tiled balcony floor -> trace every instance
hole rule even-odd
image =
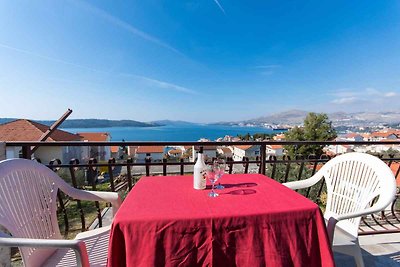
[[[400,233],[396,234],[386,234],[374,235],[360,236],[359,238],[362,249],[364,263],[366,267],[389,267],[393,266],[400,267]],[[353,257],[338,253],[335,253],[335,262],[338,267],[346,267],[355,266],[355,263]]]

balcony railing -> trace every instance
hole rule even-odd
[[[328,146],[347,145],[361,147],[373,145],[400,146],[400,141],[366,141],[360,142],[338,141],[321,142],[317,141],[242,141],[238,142],[6,142],[6,147],[21,147],[22,157],[32,159],[31,148],[35,146],[42,147],[104,147],[117,146],[121,147],[136,146],[197,146],[219,146],[250,145],[259,146],[259,155],[251,158],[245,156],[240,160],[234,160],[230,157],[226,158],[228,173],[259,173],[264,174],[280,182],[284,182],[305,179],[311,176],[324,164],[329,160],[330,156],[324,154],[318,157],[314,155],[295,155],[293,159],[287,155],[280,156],[268,155],[265,150],[268,145],[299,146]],[[107,190],[120,192],[124,195],[133,188],[142,175],[183,175],[192,173],[194,162],[182,159],[176,160],[163,159],[159,162],[155,162],[148,158],[142,162],[136,162],[134,158],[129,157],[124,159],[111,158],[106,162],[98,162],[94,157],[84,161],[74,158],[64,162],[59,159],[54,159],[49,162],[42,162],[62,176],[68,176],[72,185],[77,188],[89,188],[93,190]],[[396,200],[389,209],[381,213],[365,217],[359,231],[361,235],[383,233],[400,232],[400,208],[397,195]],[[59,203],[59,215],[63,221],[63,229],[67,235],[70,230],[70,222],[79,218],[80,222],[80,230],[86,231],[94,218],[88,223],[86,213],[86,204],[66,198],[60,193],[58,197]],[[326,197],[326,187],[323,180],[310,188],[298,192],[318,203],[323,210]],[[377,155],[390,166],[400,166],[400,158],[393,154]],[[109,178],[107,184],[98,184],[97,178],[100,169],[106,172]],[[103,217],[102,208],[96,201],[95,205],[96,215],[99,226],[103,224]],[[396,178],[400,175],[400,167],[394,170]],[[75,212],[67,212],[70,206]],[[85,182],[81,183],[84,176]]]

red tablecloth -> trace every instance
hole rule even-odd
[[[271,179],[258,174],[223,175],[221,182],[227,188],[218,191],[220,197],[212,198],[206,196],[210,190],[196,190],[192,188],[193,176],[158,176],[141,178],[126,198],[115,217],[112,226],[110,241],[108,266],[118,267],[123,266],[283,266],[334,266],[333,259],[322,215],[318,206],[306,198]]]

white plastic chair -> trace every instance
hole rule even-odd
[[[329,237],[333,250],[342,253],[354,256],[357,266],[364,266],[361,251],[358,240],[358,230],[360,222],[362,216],[378,212],[384,209],[393,202],[395,198],[396,188],[395,178],[391,170],[383,161],[376,157],[368,154],[353,152],[338,156],[330,160],[314,175],[308,179],[285,183],[283,184],[292,189],[299,189],[313,186],[324,176],[327,188],[327,203],[324,217],[327,222],[327,229]],[[376,203],[370,206],[372,200],[377,196],[379,197]]]
[[[72,187],[46,166],[30,160],[22,159],[11,159],[0,161],[0,222],[11,234],[0,233],[0,246],[19,247],[24,265],[32,267],[45,266],[105,266],[107,261],[107,253],[110,227],[104,227],[78,234],[74,240],[64,240],[60,233],[56,213],[56,201],[58,189],[75,199],[95,201],[106,201],[112,203],[114,215],[121,203],[118,193],[106,192],[97,192],[80,190]]]

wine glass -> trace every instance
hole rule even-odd
[[[206,167],[206,175],[207,177],[210,181],[212,185],[212,189],[211,192],[209,192],[208,196],[211,197],[217,197],[218,195],[219,194],[214,191],[215,182],[217,181],[217,177],[215,169],[214,164],[208,164]]]
[[[217,180],[221,180],[219,179],[224,175],[226,164],[224,159],[216,159],[214,162],[214,166],[217,178]],[[220,190],[225,188],[224,186],[220,184],[220,181],[215,187],[215,188]]]

